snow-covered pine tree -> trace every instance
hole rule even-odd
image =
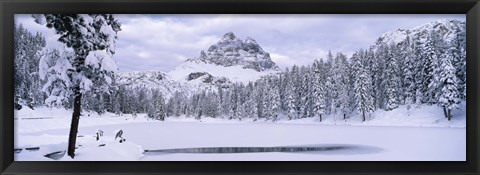
[[[449,48],[447,48],[445,43],[439,33],[432,30],[429,35],[431,43],[433,46],[433,51],[428,54],[432,55],[432,62],[433,66],[432,79],[428,85],[428,95],[430,96],[429,103],[433,104],[438,102],[437,94],[440,90],[441,79],[440,74],[443,68],[441,66],[441,57],[445,57],[445,50]]]
[[[356,105],[355,98],[355,94],[354,87],[356,76],[354,72],[355,70],[353,67],[353,63],[352,58],[355,53],[348,59],[347,69],[348,79],[348,103],[348,112],[350,113],[354,111],[355,111],[355,103]],[[356,52],[359,61],[364,59],[365,53],[361,48],[360,50]]]
[[[20,70],[20,66],[22,62],[21,58],[23,58],[22,53],[22,47],[23,47],[21,42],[22,38],[22,34],[24,30],[23,25],[19,24],[21,25],[15,25],[14,36],[14,87],[14,108],[18,110],[22,109],[22,105],[20,105],[20,99],[21,97],[20,92],[22,88],[20,86],[22,81],[21,80],[22,74]]]
[[[269,120],[271,119],[273,111],[272,112],[271,105],[271,101],[272,95],[270,90],[273,88],[272,86],[270,77],[267,77],[261,80],[262,84],[265,88],[264,87],[264,92],[265,92],[262,99],[262,116]]]
[[[298,105],[299,105],[299,117],[302,118],[310,117],[309,114],[310,109],[312,108],[312,104],[310,100],[311,94],[310,95],[311,82],[309,76],[309,68],[305,66],[301,66],[300,69],[298,77],[300,78],[299,84],[297,89],[300,102]]]
[[[244,106],[244,104],[246,100],[246,93],[245,89],[246,89],[242,82],[241,84],[240,82],[238,89],[239,92],[238,96],[237,105],[236,103],[237,109],[237,115],[239,120],[242,120],[243,117],[245,117],[245,113],[246,113]]]
[[[437,86],[433,84],[435,73],[435,69],[438,59],[438,55],[435,46],[435,33],[432,29],[429,36],[426,39],[424,48],[424,52],[420,54],[425,55],[422,69],[423,69],[423,79],[421,89],[423,95],[422,102],[423,103],[433,104],[435,101],[435,93],[437,90]]]
[[[313,68],[310,66],[308,66],[307,73],[308,74],[306,78],[307,81],[306,86],[308,87],[307,90],[307,94],[308,96],[306,104],[306,117],[314,117],[315,115],[314,109],[315,103],[313,95],[314,91],[313,86],[314,77]]]
[[[289,71],[287,67],[284,72],[280,74],[278,79],[279,91],[279,95],[280,107],[279,111],[287,111],[285,103],[286,100],[285,99],[286,83],[285,78],[286,78],[288,74],[287,72]]]
[[[83,108],[84,110],[93,111],[99,114],[103,114],[106,111],[107,107],[105,101],[105,97],[104,93],[95,94],[91,92],[87,92],[83,94],[82,103],[84,107]]]
[[[285,97],[286,102],[285,102],[287,109],[287,113],[289,120],[293,119],[296,117],[297,113],[296,109],[298,108],[294,105],[296,105],[295,96],[295,88],[293,84],[294,83],[289,75],[288,77],[287,75],[286,82],[286,95],[285,93],[286,99]]]
[[[267,119],[270,119],[275,122],[276,120],[277,122],[277,118],[280,107],[279,88],[276,82],[275,78],[269,77],[268,77],[266,81],[267,81],[267,86],[266,101],[268,101],[266,108]]]
[[[452,117],[451,115],[451,111],[459,107],[458,105],[460,102],[460,94],[458,90],[457,83],[457,77],[455,74],[455,68],[452,64],[452,62],[455,58],[454,57],[454,53],[456,49],[455,47],[450,47],[446,55],[441,57],[440,58],[440,64],[442,69],[440,71],[440,78],[439,87],[440,91],[438,93],[438,105],[442,107],[445,113],[445,117],[450,121]]]
[[[335,80],[335,85],[334,89],[336,89],[338,93],[338,95],[335,100],[336,102],[335,106],[343,116],[343,119],[346,120],[348,116],[346,115],[350,113],[349,98],[349,92],[350,76],[348,72],[348,66],[347,57],[342,53],[337,53],[335,60],[333,71],[334,72],[333,76],[334,82]]]
[[[386,91],[384,83],[384,73],[385,69],[386,59],[388,56],[389,49],[388,45],[384,42],[381,42],[375,53],[374,60],[372,66],[372,68],[373,72],[372,72],[375,95],[375,103],[376,101],[375,107],[378,108],[385,109],[385,103],[386,99],[385,92]]]
[[[208,92],[206,96],[205,109],[205,115],[210,117],[215,118],[219,116],[218,110],[217,106],[219,105],[219,98],[217,93],[213,92]]]
[[[238,114],[239,108],[239,106],[236,106],[240,104],[239,99],[240,101],[240,83],[236,83],[233,85],[232,94],[232,95],[230,99],[231,101],[231,108],[230,106],[232,113],[232,119],[234,118],[236,119],[240,117],[242,117]]]
[[[276,122],[278,119],[278,114],[281,109],[280,101],[280,97],[279,88],[278,86],[273,86],[273,87],[270,91],[271,95],[270,100],[271,98],[271,108],[272,114],[271,112],[273,122]],[[275,84],[275,81],[274,82]]]
[[[362,115],[362,121],[364,122],[366,119],[366,114],[374,111],[373,91],[372,82],[372,77],[369,72],[367,68],[366,60],[365,62],[366,57],[359,57],[354,54],[352,57],[352,68],[355,73],[354,84],[354,93],[355,107],[357,112]]]
[[[371,47],[369,49],[365,51],[364,61],[363,65],[365,65],[365,69],[368,73],[370,77],[371,83],[370,88],[371,86],[372,90],[370,93],[372,97],[373,105],[374,110],[377,109],[376,102],[377,100],[375,94],[376,96],[375,81],[375,72],[374,65],[377,64],[373,62],[375,62],[375,54],[374,49],[375,48]]]
[[[158,120],[163,121],[164,121],[165,117],[166,117],[165,113],[164,104],[164,100],[163,95],[158,91],[160,90],[156,89],[152,91],[152,95],[154,99],[153,101],[155,112],[153,117]]]
[[[61,74],[65,75],[64,79],[67,87],[64,91],[70,91],[74,98],[74,109],[72,117],[72,122],[69,137],[68,155],[74,159],[77,134],[81,108],[81,102],[82,94],[89,91],[97,92],[109,90],[108,89],[115,71],[117,70],[115,63],[112,59],[112,56],[115,52],[115,41],[117,37],[117,32],[120,31],[120,24],[112,15],[102,14],[94,14],[88,15],[78,14],[74,15],[58,14],[44,14],[42,15],[33,15],[37,23],[45,25],[49,28],[54,28],[59,37],[58,41],[62,43],[74,53],[72,57],[62,57],[56,61],[65,66]],[[45,80],[48,68],[44,69],[40,68],[40,74]]]
[[[404,81],[404,68],[405,64],[404,53],[402,53],[406,50],[402,50],[405,48],[401,45],[403,44],[393,44],[390,49],[396,62],[397,68],[397,73],[396,77],[398,77],[397,87],[398,85],[397,93],[398,103],[401,104],[405,104]],[[404,46],[407,47],[409,46]]]
[[[334,61],[333,60],[333,55],[331,51],[329,51],[327,55],[327,60],[325,66],[325,82],[325,91],[326,113],[327,115],[331,114],[335,114],[335,106],[336,102],[335,99],[336,99],[338,94],[336,89],[335,88],[335,82],[333,76],[334,75],[333,68]]]
[[[254,86],[252,82],[249,82],[246,87],[246,93],[247,95],[244,107],[245,115],[249,117],[250,118],[255,118],[258,110],[257,107],[256,100],[255,102],[255,97]]]
[[[138,102],[137,109],[138,113],[142,113],[146,112],[147,104],[148,104],[147,101],[147,89],[145,88],[140,88],[138,92]]]
[[[121,101],[122,95],[120,90],[116,90],[118,91],[113,91],[111,100],[112,107],[112,111],[110,111],[116,114],[116,115],[120,115],[122,114],[121,107]]]
[[[220,105],[222,106],[222,110],[218,112],[224,116],[231,116],[231,112],[234,112],[232,111],[231,110],[231,102],[230,98],[231,96],[231,92],[230,90],[226,90],[222,92],[222,99],[220,99],[220,102],[223,102]]]
[[[317,61],[319,60],[315,60],[313,64],[313,77],[314,77],[312,81],[313,87],[313,94],[312,94],[314,106],[313,105],[314,115],[319,117],[319,122],[321,122],[323,118],[322,117],[325,113],[326,104],[325,99],[326,94],[325,87],[326,89],[325,81],[324,77],[325,77],[324,65],[323,60]]]
[[[350,58],[349,71],[348,70],[349,78],[349,86],[352,86],[350,87],[349,88],[349,104],[353,109],[353,111],[355,111],[357,102],[355,97],[356,95],[355,87],[355,83],[358,77],[358,73],[360,73],[360,68],[362,65],[362,61],[364,56],[364,52],[363,50],[359,50],[359,51],[354,52]]]
[[[31,108],[44,104],[44,95],[42,90],[42,83],[39,78],[38,72],[39,68],[39,61],[40,57],[36,53],[44,47],[45,47],[45,39],[40,33],[32,34],[31,32],[24,28],[22,24],[14,27],[14,98],[14,102],[17,109],[21,108],[21,105],[26,105]]]
[[[453,39],[450,44],[450,48],[452,47],[456,48],[454,50],[450,50],[450,55],[451,53],[453,57],[453,61],[452,63],[454,66],[456,70],[456,74],[458,82],[458,90],[460,93],[460,98],[464,100],[466,99],[466,43],[466,39],[465,32],[459,32]]]
[[[411,40],[409,36],[407,36],[407,38],[403,44],[402,42],[401,51],[401,59],[403,59],[404,60],[403,71],[403,95],[405,103],[408,107],[409,109],[409,105],[415,103],[416,91],[415,74],[417,73],[415,70],[415,62],[416,62],[414,54],[412,47]]]
[[[290,80],[292,84],[291,84],[293,88],[292,89],[292,94],[294,99],[292,102],[295,104],[293,106],[296,113],[293,115],[294,119],[296,119],[301,118],[302,114],[302,110],[301,112],[302,106],[302,90],[301,88],[302,80],[300,72],[300,68],[296,65],[293,65],[290,73]]]
[[[64,60],[73,57],[72,53],[64,50],[54,49],[45,49],[41,51],[42,58],[39,64],[39,69],[40,77],[45,83],[42,88],[46,95],[45,104],[50,107],[68,107],[69,103],[69,97],[72,95],[69,89],[68,85],[70,81],[68,77],[67,71],[71,66],[68,61]]]
[[[197,120],[201,120],[201,118],[204,114],[204,108],[206,100],[205,101],[206,96],[206,92],[203,90],[198,96],[198,106],[197,108],[198,112],[197,110],[195,118]],[[168,114],[167,116],[169,116]]]
[[[398,67],[396,59],[391,49],[389,49],[388,52],[386,59],[385,72],[384,71],[383,83],[381,83],[385,85],[385,99],[386,97],[385,106],[385,110],[389,111],[398,107],[399,105],[398,93],[398,89],[400,89],[399,84],[400,77],[398,77]],[[392,48],[394,47],[389,47]]]
[[[152,119],[163,121],[166,116],[165,109],[164,101],[163,97],[158,89],[152,89],[150,95],[149,93],[148,101],[150,101],[150,103],[148,103],[146,113],[147,111],[147,117],[151,118]]]
[[[424,82],[423,82],[425,78],[424,69],[423,65],[424,65],[426,61],[425,57],[426,57],[425,51],[424,44],[425,41],[417,35],[412,36],[412,45],[413,53],[414,53],[412,57],[413,61],[413,68],[415,84],[415,103],[417,104],[421,104],[425,98],[426,87],[424,86]]]

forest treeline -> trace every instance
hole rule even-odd
[[[465,32],[460,32],[450,40],[446,40],[436,32],[432,31],[425,37],[408,36],[403,43],[388,43],[380,42],[365,50],[359,50],[350,57],[340,52],[329,52],[326,58],[316,59],[313,64],[306,66],[293,66],[280,73],[264,77],[256,81],[245,84],[233,83],[226,88],[222,85],[213,90],[199,92],[192,94],[180,91],[167,95],[153,87],[131,87],[115,83],[105,92],[90,91],[83,94],[82,103],[82,110],[88,110],[100,113],[111,112],[119,115],[145,113],[151,118],[162,120],[166,117],[183,115],[199,119],[206,116],[215,118],[220,117],[234,119],[252,118],[276,121],[281,116],[285,116],[289,119],[320,117],[320,122],[325,115],[338,115],[347,120],[355,112],[361,115],[365,121],[366,116],[379,109],[392,110],[402,105],[411,106],[421,104],[437,105],[444,110],[445,117],[451,119],[451,110],[458,108],[459,101],[466,100],[466,59]],[[43,106],[73,108],[73,97],[53,101],[48,99],[53,95],[60,96],[61,90],[57,91],[47,90],[51,94],[46,94],[46,82],[39,77],[40,61],[41,57],[39,53],[45,46],[45,37],[38,33],[31,33],[20,24],[15,27],[15,55],[14,64],[15,108],[19,109],[25,106],[32,108]],[[52,49],[49,53],[52,58],[64,56],[61,50]]]

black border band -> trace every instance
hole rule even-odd
[[[480,56],[479,48],[480,36],[480,5],[477,0],[298,0],[262,0],[258,1],[248,0],[244,1],[236,0],[164,0],[107,0],[99,1],[89,0],[85,1],[47,0],[36,1],[32,0],[5,0],[0,2],[1,20],[0,64],[1,68],[0,107],[0,144],[0,174],[140,174],[163,173],[188,174],[215,174],[219,173],[240,174],[296,174],[300,173],[357,174],[387,173],[458,174],[475,174],[479,173],[478,158],[478,128],[480,124],[478,118],[478,101],[480,97],[478,93],[479,71],[480,65],[478,60]],[[13,27],[13,15],[22,13],[28,14],[37,13],[120,13],[124,14],[145,13],[184,14],[213,14],[217,13],[236,14],[341,14],[467,14],[467,141],[467,162],[461,162],[345,162],[13,162],[13,155]]]

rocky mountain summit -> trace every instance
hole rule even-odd
[[[239,65],[246,69],[253,69],[257,71],[275,70],[279,70],[279,68],[271,59],[269,53],[264,51],[260,46],[253,38],[247,37],[244,41],[236,37],[234,33],[228,32],[216,43],[210,46],[207,51],[201,51],[200,56],[188,60],[186,61],[193,62],[203,62],[209,64],[213,64],[226,67],[235,66]]]

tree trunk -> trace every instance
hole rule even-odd
[[[443,109],[443,113],[444,111],[445,118],[448,118],[446,107],[444,105]]]
[[[363,118],[362,122],[365,122],[365,113],[366,112],[362,111],[362,116]]]
[[[73,158],[74,158],[75,154],[75,150],[76,142],[77,135],[79,122],[81,107],[81,99],[82,95],[80,92],[80,87],[78,86],[77,85],[74,89],[74,106],[71,125],[70,130],[69,136],[68,155],[69,156]]]
[[[346,122],[346,114],[344,112],[343,117]]]
[[[319,114],[319,122],[323,121],[322,120],[322,116],[323,115]]]
[[[448,109],[447,116],[448,114],[448,119],[450,122],[451,118],[451,109]]]

